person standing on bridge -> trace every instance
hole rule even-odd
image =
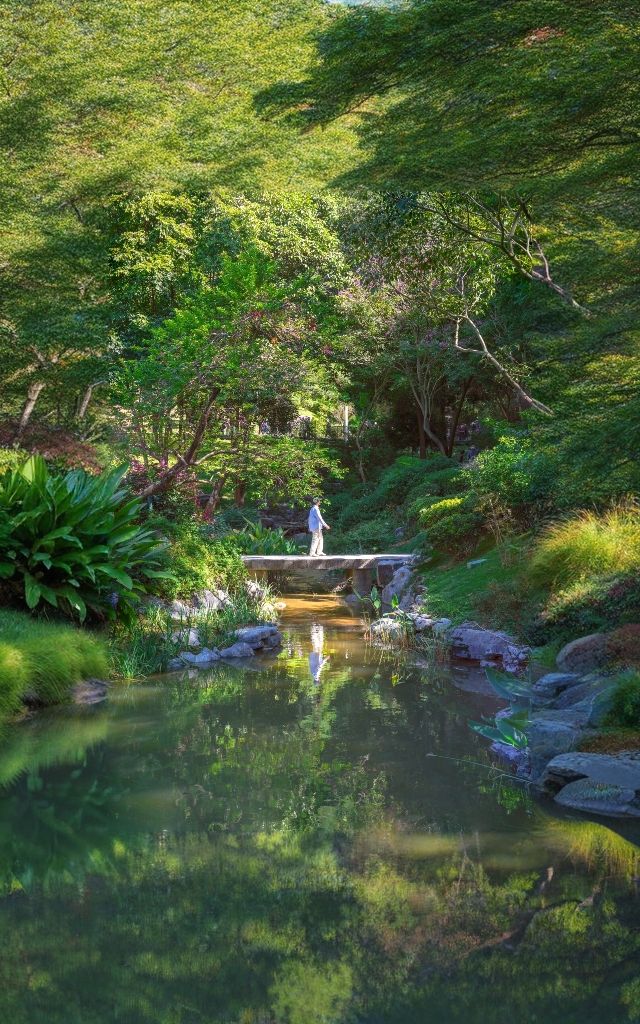
[[[312,535],[310,550],[310,556],[319,556],[323,555],[323,529],[330,529],[329,525],[325,522],[319,509],[320,499],[314,497],[312,506],[309,512],[308,521],[308,528]]]

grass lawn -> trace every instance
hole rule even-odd
[[[498,600],[496,606],[478,610],[478,601],[490,595],[492,586],[514,583],[525,570],[528,563],[528,545],[526,539],[501,548],[492,547],[461,562],[447,561],[442,557],[432,565],[427,565],[419,575],[427,588],[426,604],[429,614],[450,617],[455,624],[470,618],[483,625],[517,630],[517,609],[507,607]]]

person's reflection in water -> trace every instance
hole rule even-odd
[[[328,663],[329,658],[323,656],[324,641],[324,629],[322,624],[318,623],[313,623],[311,627],[311,643],[312,649],[309,655],[309,667],[312,678],[315,684],[319,684],[322,670],[324,666]]]

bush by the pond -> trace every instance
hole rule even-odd
[[[244,554],[267,555],[294,555],[299,553],[299,547],[293,540],[286,536],[282,529],[263,526],[259,523],[246,519],[242,528],[233,533],[232,539],[238,551]]]
[[[145,676],[166,671],[169,661],[189,646],[186,636],[192,628],[196,630],[202,647],[217,648],[229,646],[236,641],[235,630],[241,627],[271,620],[276,616],[275,600],[268,587],[264,587],[254,594],[243,589],[234,591],[229,602],[215,612],[209,609],[196,610],[188,617],[177,623],[165,608],[153,606],[146,608],[135,619],[116,624],[111,633],[110,653],[113,675],[125,679],[138,679]]]
[[[192,594],[205,590],[223,589],[232,593],[240,589],[247,575],[242,562],[240,552],[232,534],[222,537],[213,536],[209,527],[187,521],[176,523],[158,520],[157,525],[168,538],[169,544],[165,551],[165,567],[168,575],[158,583],[157,590],[164,597],[189,599]]]
[[[108,672],[108,658],[104,644],[90,633],[76,627],[39,621],[24,613],[0,610],[0,716],[14,713],[20,708],[23,696],[27,694],[38,702],[45,704],[60,703],[68,698],[70,687],[82,679],[93,677],[107,678]]]
[[[429,543],[438,549],[455,553],[473,549],[477,543],[479,534],[485,522],[485,518],[478,508],[478,497],[473,491],[466,495],[443,498],[431,502],[422,509],[419,515],[420,524],[426,532]]]
[[[640,507],[634,504],[615,506],[602,515],[589,511],[584,511],[552,525],[541,537],[534,551],[531,564],[532,579],[538,584],[552,588],[568,587],[583,579],[610,574],[628,574],[640,571]]]
[[[531,438],[524,433],[501,436],[494,447],[479,454],[472,464],[464,470],[470,486],[482,496],[489,498],[511,509],[519,509],[538,506],[548,500],[556,482],[557,472],[555,462],[550,454],[536,445]]]
[[[405,503],[410,494],[414,500],[419,493],[439,494],[444,483],[443,479],[431,480],[444,471],[449,475],[452,469],[457,472],[452,461],[444,456],[432,453],[425,459],[405,455],[397,458],[394,463],[381,473],[377,481],[369,485],[360,486],[353,492],[344,492],[333,499],[331,505],[333,512],[333,525],[346,530],[388,510],[397,508]]]
[[[77,470],[58,475],[52,474],[41,457],[33,456],[19,469],[10,470],[0,477],[0,577],[9,602],[24,602],[32,611],[45,603],[84,621],[88,608],[99,617],[115,617],[115,608],[122,614],[128,614],[139,596],[147,591],[150,580],[159,576],[161,547],[154,531],[139,526],[140,503],[121,486],[126,467],[96,476]]]
[[[612,695],[610,708],[605,721],[606,726],[617,727],[640,728],[640,672],[634,671],[629,671],[620,676]]]

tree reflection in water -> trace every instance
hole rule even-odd
[[[293,630],[285,656],[263,672],[221,667],[207,676],[125,691],[107,707],[42,717],[6,733],[0,755],[0,778],[6,787],[0,806],[0,925],[4,939],[0,970],[0,1010],[11,1024],[131,1024],[372,1022],[498,1024],[519,1020],[619,1022],[640,1017],[640,937],[637,893],[638,851],[634,843],[602,824],[553,818],[502,781],[494,788],[491,774],[447,757],[481,759],[480,747],[465,725],[475,699],[452,689],[447,678],[382,658],[326,624],[323,647],[330,660],[318,681],[309,675],[310,636]]]

